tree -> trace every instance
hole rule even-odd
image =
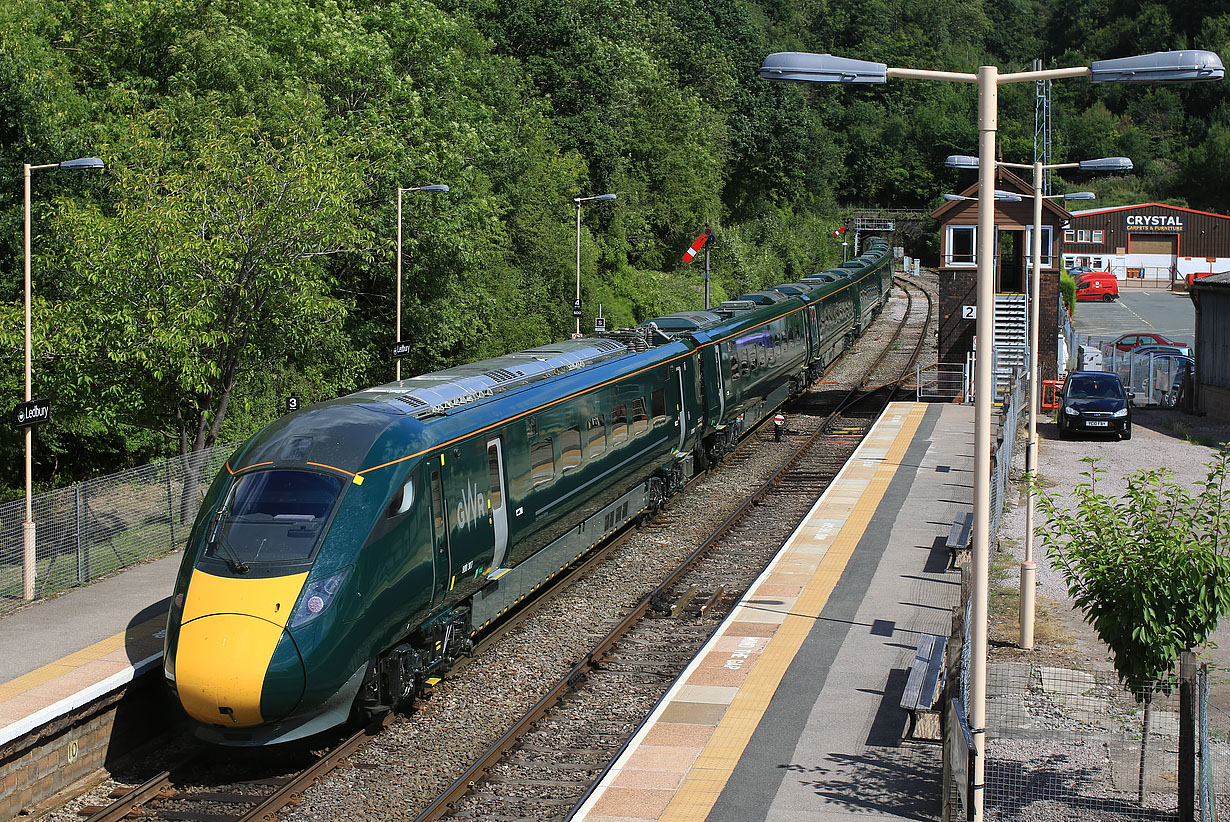
[[[1208,474],[1194,495],[1172,481],[1170,471],[1163,468],[1141,471],[1128,478],[1126,493],[1118,499],[1098,492],[1097,458],[1086,458],[1088,481],[1076,485],[1076,510],[1061,509],[1054,497],[1038,487],[1040,508],[1047,518],[1041,528],[1049,557],[1065,577],[1070,595],[1103,642],[1112,650],[1115,673],[1144,707],[1138,791],[1143,801],[1144,767],[1152,697],[1159,691],[1169,691],[1169,682],[1161,678],[1171,671],[1180,654],[1204,646],[1230,604],[1230,489],[1227,485],[1230,451],[1223,451],[1210,463]]]
[[[81,363],[81,372],[64,380],[82,387],[91,400],[128,422],[155,428],[176,439],[182,454],[214,445],[240,376],[269,362],[320,361],[319,350],[337,345],[347,302],[333,295],[322,259],[346,251],[358,240],[353,203],[362,189],[360,172],[346,143],[320,135],[317,114],[309,105],[297,125],[282,137],[263,132],[252,117],[228,117],[208,108],[200,122],[186,123],[159,111],[135,121],[129,143],[109,147],[112,201],[106,208],[69,201],[62,211],[74,239],[66,260],[69,276],[58,304],[50,307],[58,334],[48,345],[63,353],[62,370]],[[110,371],[113,380],[101,385],[96,376]]]

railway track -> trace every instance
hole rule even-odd
[[[904,286],[909,299],[904,318],[864,376],[814,428],[789,461],[744,501],[657,589],[648,595],[525,715],[415,820],[561,820],[582,802],[666,690],[684,670],[811,507],[913,370],[930,324],[931,295],[907,282]],[[890,356],[913,319],[915,336],[903,357]],[[629,690],[640,695],[640,711],[629,711]],[[920,311],[911,311],[917,294],[922,294]],[[825,435],[835,431],[841,435],[836,443]]]
[[[913,374],[913,362],[925,339],[932,297],[906,280],[907,308],[875,361],[854,379],[838,379],[797,401],[790,410],[789,443],[773,443],[771,433],[752,434],[749,445],[727,458],[727,471],[741,472],[771,449],[781,450],[780,467],[745,498],[663,583],[633,606],[631,614],[578,656],[583,657],[468,769],[451,758],[420,776],[422,801],[406,800],[407,809],[427,807],[418,819],[456,818],[511,819],[562,818],[587,791],[680,671],[685,667],[837,471],[899,387]],[[273,762],[256,755],[221,764],[211,757],[184,763],[127,792],[107,808],[91,808],[90,822],[124,818],[136,808],[143,819],[252,820],[296,816],[294,808],[310,785],[343,762],[355,766],[358,784],[380,780],[385,753],[361,750],[374,736],[366,729],[320,752],[304,750],[294,755],[302,760],[287,763],[285,751]],[[440,720],[453,708],[430,697],[409,721],[392,719],[393,730]],[[477,659],[528,620],[534,612],[528,608],[481,641]],[[672,505],[644,530],[668,534],[683,522]],[[445,772],[454,784],[442,794],[429,786]],[[590,567],[604,562],[609,551],[590,559]],[[753,511],[773,511],[773,517],[748,516]],[[568,577],[569,583],[585,576],[584,570]],[[416,765],[400,762],[397,768],[413,770]]]

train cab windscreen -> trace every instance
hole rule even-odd
[[[342,480],[332,475],[297,469],[273,469],[244,474],[231,487],[222,506],[210,521],[202,565],[224,564],[233,573],[246,574],[254,565],[267,572],[303,565],[311,559],[325,530],[325,526],[342,493]]]

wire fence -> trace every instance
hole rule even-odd
[[[1133,693],[1120,684],[1113,672],[1055,668],[1024,662],[990,664],[987,684],[986,813],[987,820],[1091,820],[1097,822],[1176,819],[1178,811],[1179,729],[1179,691],[1177,679],[1168,679],[1149,694],[1147,729],[1144,692]],[[1198,692],[1205,721],[1198,733],[1197,790],[1207,801],[1197,805],[1197,818],[1207,822],[1230,813],[1230,797],[1219,796],[1218,789],[1226,785],[1230,770],[1230,717],[1215,700],[1208,700],[1207,682]]]
[[[35,555],[35,598],[44,597],[184,546],[203,494],[235,445],[218,445],[211,449],[155,463],[35,496],[32,501],[33,520],[36,524]],[[23,525],[26,502],[22,499],[0,505],[0,615],[22,604]]]
[[[1008,484],[1021,420],[1021,412],[1025,409],[1027,379],[1021,378],[1020,371],[1014,371],[1006,389],[999,398],[1000,429],[998,445],[993,455],[991,484],[990,527],[989,533],[992,545],[996,539],[1004,510]]]
[[[1194,366],[1194,360],[1189,356],[1177,353],[1145,349],[1143,353],[1135,350],[1122,351],[1108,341],[1089,336],[1079,336],[1077,342],[1084,352],[1084,367],[1117,374],[1129,392],[1131,403],[1136,406],[1160,405],[1173,406],[1178,403],[1183,381]]]

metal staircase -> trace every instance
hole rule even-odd
[[[1028,327],[1027,302],[1025,294],[1005,293],[995,295],[994,346],[995,397],[999,397],[1010,388],[1012,372],[1018,368],[1022,373],[1028,366]]]

